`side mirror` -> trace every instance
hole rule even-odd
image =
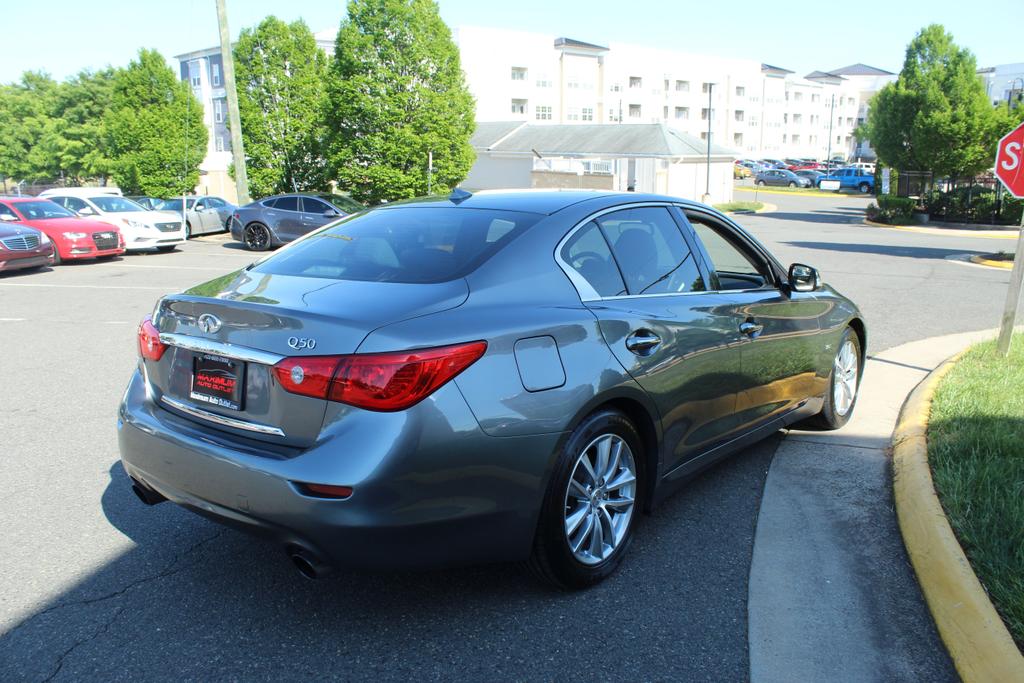
[[[817,290],[821,285],[821,279],[820,274],[817,269],[807,265],[798,263],[794,263],[789,267],[788,279],[789,285],[793,291],[802,292],[807,292]]]
[[[339,217],[340,213],[338,211],[331,209],[327,209],[323,214],[324,217],[329,218]]]

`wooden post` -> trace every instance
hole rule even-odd
[[[223,65],[224,86],[226,90],[235,180],[236,186],[238,205],[243,205],[250,202],[249,191],[239,112],[233,61],[233,55],[228,27],[225,0],[216,0],[220,38],[221,53]]]

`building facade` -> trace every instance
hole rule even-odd
[[[699,55],[621,43],[604,46],[561,37],[484,27],[460,27],[454,32],[468,84],[477,102],[478,121],[522,120],[533,124],[664,123],[705,141],[710,128],[713,143],[734,149],[743,157],[853,157],[870,149],[857,147],[853,132],[865,116],[871,96],[896,76],[892,73],[860,64],[826,72],[816,71],[801,78],[789,70],[749,60]]]

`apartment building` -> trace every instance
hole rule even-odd
[[[732,148],[742,156],[823,158],[828,154],[852,157],[857,150],[853,133],[866,111],[871,95],[895,75],[860,64],[826,72],[816,71],[801,78],[790,70],[750,60],[700,55],[615,42],[605,46],[562,37],[484,27],[460,27],[454,32],[468,84],[477,101],[477,118],[481,121],[522,120],[533,124],[664,123],[705,141],[710,128],[713,143]]]

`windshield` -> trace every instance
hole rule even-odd
[[[373,210],[336,223],[259,262],[252,268],[253,272],[332,279],[408,283],[442,282],[463,276],[476,268],[516,236],[541,218],[538,214],[477,209],[411,207]]]
[[[346,196],[340,195],[321,195],[320,198],[329,202],[346,214],[356,213],[365,209],[366,207],[358,202]]]
[[[169,199],[163,200],[157,208],[163,210],[180,212],[182,209],[182,198],[177,198],[175,199]],[[195,198],[188,198],[185,203],[188,211],[194,207],[196,200]]]
[[[146,210],[140,205],[130,200],[123,197],[111,196],[93,196],[88,199],[97,206],[101,211],[106,212],[118,213],[123,212],[145,212]]]
[[[14,205],[17,210],[28,220],[41,220],[59,218],[76,217],[75,213],[51,201],[46,201],[40,200],[36,201],[19,202]]]

